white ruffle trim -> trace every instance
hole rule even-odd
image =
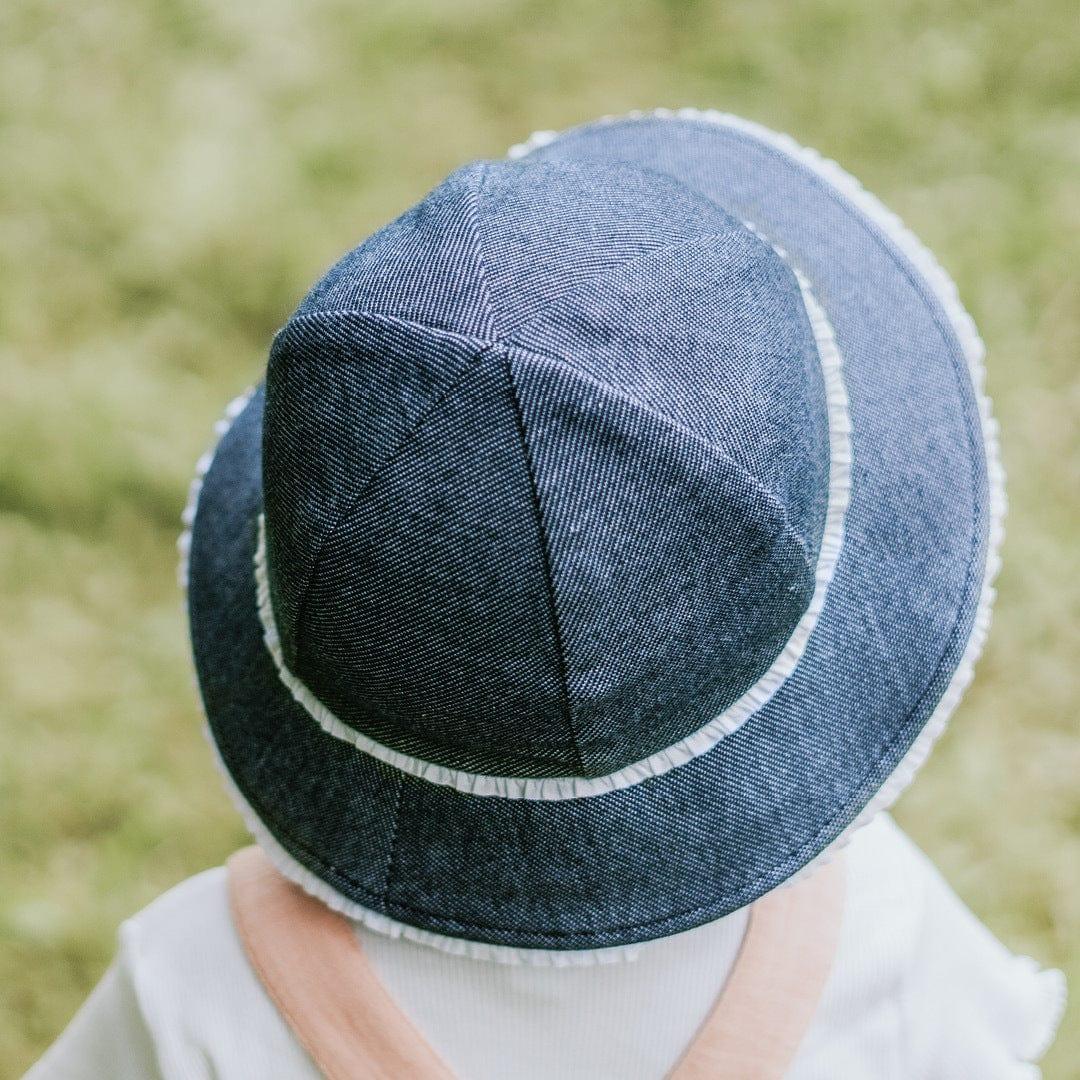
[[[255,389],[252,386],[229,402],[222,417],[214,425],[215,442],[196,462],[195,473],[190,483],[186,503],[181,518],[184,527],[177,541],[179,557],[177,572],[178,583],[185,592],[188,586],[191,538],[197,507],[204,480],[221,440],[251,399]]]
[[[815,569],[815,587],[809,604],[782,650],[765,674],[724,712],[682,740],[612,773],[590,779],[570,776],[533,778],[476,773],[432,763],[388,747],[340,720],[286,665],[272,607],[264,522],[260,516],[258,544],[254,561],[259,616],[266,644],[285,687],[327,733],[412,776],[472,795],[543,801],[559,801],[593,797],[629,787],[682,766],[714,748],[724,738],[734,732],[767,703],[797,667],[820,616],[842,547],[844,514],[850,499],[851,471],[850,421],[840,355],[830,323],[803,275],[794,270],[816,342],[825,387],[830,443],[829,496],[823,533]]]

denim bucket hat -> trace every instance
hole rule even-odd
[[[468,165],[343,258],[313,289],[273,341],[265,381],[231,408],[193,486],[182,549],[196,668],[213,747],[248,826],[285,873],[332,906],[374,928],[476,956],[555,963],[594,960],[719,918],[791,879],[894,799],[923,760],[966,686],[987,630],[1005,501],[976,333],[947,277],[909,232],[842,170],[784,137],[731,116],[686,110],[606,119],[514,147],[506,161]]]

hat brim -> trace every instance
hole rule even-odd
[[[261,389],[251,396],[223,436],[202,481],[190,537],[189,608],[196,666],[210,733],[249,823],[286,871],[334,905],[380,929],[409,932],[437,944],[482,943],[504,952],[579,953],[622,946],[690,929],[750,903],[806,866],[856,823],[894,799],[926,754],[964,689],[987,628],[1004,504],[991,420],[981,389],[981,351],[977,337],[947,278],[910,234],[846,174],[780,136],[730,117],[685,112],[602,121],[516,148],[546,158],[630,162],[670,174],[753,226],[782,250],[810,282],[837,335],[851,419],[852,481],[843,545],[820,617],[795,673],[743,726],[688,763],[620,790],[554,801],[472,794],[400,771],[323,730],[284,685],[262,635],[254,571],[261,493]]]

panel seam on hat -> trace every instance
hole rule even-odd
[[[484,248],[480,233],[479,198],[490,171],[490,165],[484,162],[479,171],[479,175],[475,185],[467,188],[472,212],[467,218],[471,230],[477,270],[482,292],[487,304],[488,319],[491,327],[494,331],[494,338],[497,342],[502,335],[498,327],[500,321],[491,286],[491,281],[484,253]]]
[[[551,556],[546,533],[536,477],[526,435],[524,417],[513,375],[509,354],[503,352],[504,370],[514,415],[516,428],[529,481],[529,487],[550,610],[556,655],[559,666],[559,677],[562,690],[565,721],[571,737],[580,773],[585,774],[585,766],[577,732],[574,725],[568,677],[568,668],[565,645],[558,613]]]
[[[469,375],[474,371],[491,346],[484,345],[468,360],[462,370],[438,396],[434,398],[400,440],[392,452],[385,457],[366,479],[358,490],[349,497],[326,530],[312,560],[311,568],[298,603],[294,623],[297,646],[293,665],[299,667],[304,638],[301,629],[309,595],[327,545],[350,516],[373,485],[394,462],[405,452],[427,423],[460,388]]]
[[[520,344],[515,337],[550,315],[553,309],[562,304],[573,301],[588,290],[605,282],[610,278],[628,269],[637,267],[651,259],[670,255],[684,248],[707,241],[716,240],[738,234],[734,225],[725,232],[712,231],[704,232],[641,252],[604,269],[561,295],[555,297],[541,309],[518,325],[508,329],[496,339],[497,343],[516,346]]]
[[[380,891],[384,905],[389,906],[390,882],[392,878],[396,857],[397,845],[401,816],[401,806],[406,778],[398,772],[397,778],[397,790],[394,802],[393,824],[389,841],[386,865],[384,873],[382,886]]]
[[[809,570],[814,573],[816,561],[809,552],[806,540],[796,529],[780,499],[757,477],[721,446],[627,391],[567,361],[560,356],[536,346],[522,346],[513,346],[544,363],[556,366],[576,377],[636,408],[719,455],[733,467],[768,504],[781,523],[782,530],[797,546]]]
[[[482,348],[490,344],[489,340],[475,335],[445,328],[429,322],[399,315],[375,311],[366,307],[336,308],[295,314],[275,333],[271,348],[271,352],[278,340],[294,328],[310,322],[335,322],[348,318],[382,323],[405,329],[414,330],[445,338],[467,347]]]
[[[530,497],[536,528],[546,591],[548,599],[565,723],[569,733],[579,772],[584,772],[584,761],[573,719],[565,644],[559,618],[550,553],[543,521],[543,516],[535,472],[525,433],[524,418],[511,368],[509,355],[503,352],[503,365],[516,428],[528,479]],[[495,331],[494,339],[495,345],[500,345],[507,334],[499,329],[500,319],[496,307],[489,277],[480,230],[479,200],[491,166],[484,164],[481,169],[476,182],[469,190],[473,214],[469,220],[472,227],[477,268],[487,300],[490,324]]]

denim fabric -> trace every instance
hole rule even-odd
[[[497,944],[558,949],[619,945],[688,929],[755,900],[821,852],[894,770],[945,690],[970,631],[986,552],[987,484],[973,388],[950,324],[921,277],[863,214],[805,167],[747,134],[689,120],[596,124],[565,136],[518,166],[480,166],[455,174],[448,185],[348,257],[316,288],[275,343],[267,381],[223,440],[203,485],[193,533],[189,599],[196,664],[212,734],[238,787],[287,852],[350,899],[415,927]],[[605,795],[552,802],[470,795],[404,774],[325,733],[283,686],[260,633],[252,568],[264,484],[274,602],[290,665],[343,720],[415,754],[465,767],[600,772],[691,729],[766,665],[801,609],[822,528],[825,451],[822,391],[793,280],[769,250],[733,223],[745,217],[777,243],[809,278],[838,335],[850,405],[855,469],[843,549],[822,615],[796,672],[751,720],[708,752],[669,773]]]
[[[483,163],[459,171],[421,203],[342,260],[312,292],[276,340],[268,367],[264,461],[269,567],[275,617],[290,670],[341,720],[380,742],[422,760],[496,775],[589,777],[609,773],[680,741],[731,705],[768,670],[810,601],[828,487],[828,431],[819,359],[794,275],[771,248],[712,204],[665,177],[630,167]]]

